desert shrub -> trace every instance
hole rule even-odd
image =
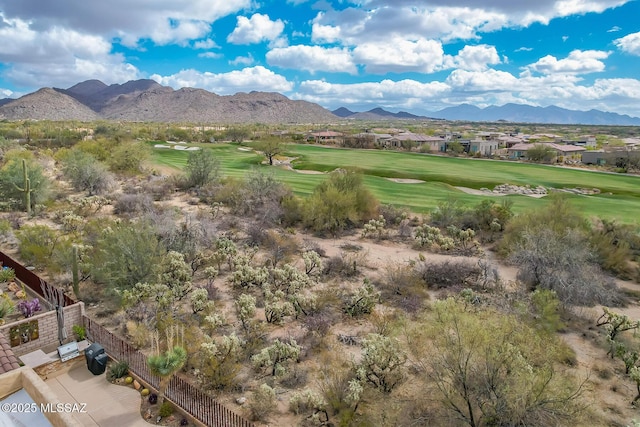
[[[295,366],[288,370],[283,376],[279,378],[279,383],[284,387],[291,389],[296,389],[302,387],[306,385],[308,381],[308,371],[300,366]]]
[[[71,183],[76,190],[81,191],[87,191],[90,196],[107,192],[112,186],[114,182],[111,174],[107,171],[107,167],[90,154],[77,149],[72,149],[67,154],[62,161],[62,167],[64,175]]]
[[[159,263],[163,250],[154,229],[150,225],[143,222],[134,223],[123,221],[104,228],[96,239],[96,243],[92,252],[89,257],[89,268],[93,280],[97,283],[106,285],[110,289],[116,288],[121,289],[131,288],[137,283],[142,283],[151,277]]]
[[[142,193],[130,194],[132,193],[124,193],[117,198],[113,204],[115,214],[118,215],[128,214],[133,215],[137,215],[150,212],[154,210],[154,202],[152,197],[150,194]]]
[[[121,378],[128,374],[129,370],[129,366],[128,362],[124,361],[118,361],[110,364],[107,374],[107,378],[109,381],[113,381],[116,379]]]
[[[244,179],[226,178],[210,189],[204,188],[199,193],[204,200],[210,202],[220,202],[229,207],[234,214],[241,215],[251,215],[264,227],[281,223],[286,212],[282,206],[283,201],[291,201],[293,196],[289,187],[275,179],[273,174],[262,171],[256,168],[248,173]]]
[[[310,315],[305,317],[303,323],[306,330],[308,334],[316,336],[321,338],[325,336],[328,332],[333,323],[331,317],[325,313],[321,312],[317,313],[313,313]]]
[[[334,256],[328,259],[324,264],[323,274],[330,276],[337,276],[345,278],[353,277],[358,275],[359,271],[358,267],[364,265],[366,261],[366,254],[361,252],[345,251],[340,252],[340,255]]]
[[[198,188],[214,182],[220,178],[220,163],[218,159],[216,159],[212,151],[208,149],[202,149],[200,150],[190,152],[187,161],[185,168],[186,177],[185,184],[186,189]]]
[[[293,392],[289,401],[289,407],[290,411],[297,415],[298,415],[313,411],[324,411],[326,406],[324,399],[318,392],[310,389],[305,389],[300,392]]]
[[[435,209],[431,212],[429,217],[431,224],[437,227],[444,228],[448,227],[452,225],[461,226],[463,217],[467,214],[468,208],[462,204],[460,200],[454,198],[450,198],[443,202],[439,203]]]
[[[515,247],[509,259],[519,267],[518,279],[532,288],[554,290],[563,304],[589,305],[599,304],[608,305],[619,305],[622,299],[614,281],[603,274],[599,266],[595,263],[593,255],[584,235],[576,230],[567,229],[563,234],[557,234],[549,229],[539,229],[523,233],[522,238]]]
[[[633,269],[630,261],[635,257],[640,255],[640,232],[636,226],[625,224],[620,224],[615,221],[601,219],[593,226],[590,237],[590,241],[596,253],[598,262],[603,269],[611,272],[624,279],[629,279],[633,277]]]
[[[390,265],[385,269],[385,273],[376,284],[381,291],[381,300],[385,303],[401,309],[410,314],[415,314],[423,307],[425,299],[428,299],[428,294],[425,289],[425,284],[417,270],[409,265]]]
[[[406,337],[412,361],[417,367],[415,379],[422,380],[426,388],[425,392],[441,403],[441,422],[447,425],[461,424],[470,425],[580,425],[588,403],[582,400],[585,382],[577,382],[573,375],[560,367],[566,355],[566,345],[558,336],[542,333],[523,322],[518,316],[505,314],[489,309],[469,309],[466,303],[451,298],[434,303],[432,313],[425,313],[424,320],[412,324]]]
[[[364,185],[361,175],[352,172],[336,171],[330,175],[328,179],[316,187],[311,195],[306,201],[303,210],[303,221],[304,225],[317,233],[336,235],[349,228],[359,226],[376,216],[378,208],[378,201]]]
[[[15,277],[15,271],[11,268],[5,266],[0,269],[0,283],[12,281]]]
[[[282,215],[281,222],[283,226],[293,226],[299,224],[303,219],[303,201],[298,197],[292,194],[286,194],[281,198],[280,204],[282,211]]]
[[[150,149],[143,142],[123,141],[114,147],[111,151],[106,161],[113,172],[118,172],[122,173],[135,174],[142,172],[142,166],[144,162],[150,155]]]
[[[564,325],[561,319],[561,310],[562,308],[559,299],[554,291],[544,289],[534,291],[531,295],[531,302],[536,320],[535,325],[542,330],[552,334],[564,328]]]
[[[277,232],[272,230],[266,232],[262,243],[262,248],[267,251],[272,267],[277,265],[299,251],[299,246],[297,241],[293,236],[286,234]]]
[[[384,204],[379,206],[379,214],[384,218],[386,223],[390,226],[397,226],[404,220],[408,219],[410,215],[409,211],[403,208],[399,208],[388,204]]]
[[[453,287],[454,286],[467,287],[475,285],[480,277],[481,271],[477,264],[467,261],[460,260],[458,261],[451,261],[447,260],[442,262],[424,261],[417,266],[417,271],[421,278],[427,285],[428,287],[436,289]]]
[[[34,225],[30,226],[25,226],[15,233],[19,242],[21,258],[26,262],[44,266],[50,265],[51,258],[54,252],[63,239],[60,233],[54,229],[44,225]]]
[[[141,185],[141,194],[149,194],[156,201],[160,201],[165,200],[173,194],[176,187],[175,183],[170,179],[153,177],[149,177],[151,178],[146,182]]]
[[[355,416],[355,412],[360,403],[364,389],[360,381],[356,378],[356,374],[350,363],[340,355],[336,355],[334,359],[323,360],[323,364],[326,368],[322,370],[319,374],[318,386],[321,394],[327,406],[327,411],[332,417],[335,416],[338,425],[350,425]]]
[[[251,246],[258,246],[262,245],[264,241],[268,238],[267,232],[262,225],[256,222],[251,222],[248,226],[246,230],[247,238],[247,244]]]
[[[257,421],[266,421],[269,416],[276,410],[276,399],[275,390],[266,384],[262,384],[258,389],[253,392],[247,403],[247,406],[252,420]]]
[[[168,417],[172,415],[174,411],[174,409],[173,405],[169,402],[164,401],[166,402],[163,402],[159,409],[158,414],[160,417],[164,418]]]

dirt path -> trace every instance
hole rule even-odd
[[[421,255],[427,260],[438,262],[462,260],[474,262],[478,262],[481,258],[480,256],[454,256],[447,254],[440,254],[417,250],[410,247],[410,240],[405,243],[394,242],[387,240],[378,241],[370,239],[364,239],[357,235],[332,239],[325,239],[314,237],[305,237],[305,240],[323,249],[328,257],[337,256],[349,245],[362,247],[360,251],[367,254],[367,267],[372,270],[384,269],[387,265],[406,264],[412,261],[417,261]],[[489,260],[498,271],[502,280],[506,282],[512,282],[516,280],[517,271],[515,267],[505,265],[498,262],[494,253],[485,250],[484,258]]]

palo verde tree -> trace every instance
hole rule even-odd
[[[558,338],[533,328],[516,316],[502,314],[492,309],[478,309],[458,300],[450,298],[433,304],[433,312],[427,315],[408,330],[407,338],[410,360],[419,371],[426,387],[433,387],[432,391],[442,402],[443,415],[472,427],[492,425],[574,425],[585,408],[580,401],[583,386],[557,368],[566,353],[564,345]]]
[[[195,151],[190,151],[185,169],[186,179],[185,186],[188,188],[197,188],[202,187],[216,180],[220,177],[220,163],[211,150],[207,149],[203,149]]]
[[[358,226],[371,219],[375,218],[378,212],[378,201],[365,186],[361,175],[353,172],[340,170],[332,172],[328,179],[316,187],[303,208],[303,224],[316,232],[335,235],[348,228]]]

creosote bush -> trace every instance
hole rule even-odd
[[[481,275],[481,270],[477,264],[469,261],[451,261],[447,260],[442,262],[424,261],[417,266],[417,271],[421,278],[429,287],[434,289],[447,288],[454,286],[466,287],[475,285],[478,281]]]

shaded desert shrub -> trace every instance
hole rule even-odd
[[[424,305],[424,301],[429,298],[428,294],[425,288],[425,283],[417,270],[409,265],[391,265],[386,268],[385,273],[376,283],[377,288],[381,290],[381,301],[403,310],[409,314],[416,314]]]
[[[346,251],[346,250],[337,255],[329,258],[324,264],[323,273],[328,276],[336,276],[345,278],[356,277],[359,273],[359,267],[363,266],[366,262],[367,254],[362,252]]]
[[[428,287],[436,289],[447,288],[455,286],[467,287],[475,285],[478,281],[481,275],[481,270],[479,266],[471,261],[459,260],[452,261],[449,260],[441,262],[424,261],[417,266],[417,272],[420,277]]]
[[[127,214],[134,215],[150,212],[154,210],[154,204],[152,196],[146,193],[141,193],[135,194],[125,193],[118,197],[113,204],[115,215],[125,215]]]

